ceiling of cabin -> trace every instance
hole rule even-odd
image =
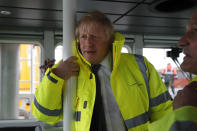
[[[92,10],[99,10],[105,13],[115,25],[115,30],[118,31],[128,33],[156,34],[160,34],[179,35],[183,34],[185,29],[185,25],[197,6],[195,0],[77,0],[76,10],[77,16],[77,20],[83,15],[88,12]],[[62,0],[0,0],[0,12],[6,11],[10,11],[12,13],[9,15],[0,14],[0,29],[12,29],[14,28],[19,29],[22,27],[27,29],[31,29],[35,30],[40,29],[45,29],[62,30]],[[163,2],[163,5],[156,5]],[[160,8],[160,11],[156,10]]]

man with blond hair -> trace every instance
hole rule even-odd
[[[130,54],[122,54],[121,49],[125,40],[124,36],[114,31],[113,26],[108,18],[102,13],[97,11],[93,11],[84,16],[79,22],[76,28],[76,39],[73,45],[75,56],[72,56],[66,60],[60,62],[47,70],[43,79],[36,91],[34,100],[32,106],[33,115],[38,119],[47,123],[52,124],[62,120],[62,90],[68,79],[72,76],[77,75],[77,85],[76,98],[73,102],[75,108],[73,109],[75,113],[74,116],[73,131],[136,131],[147,130],[149,123],[157,120],[172,110],[172,103],[171,98],[166,88],[152,64],[144,57]]]

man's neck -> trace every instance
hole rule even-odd
[[[100,65],[107,67],[111,72],[111,52],[109,51],[108,53],[103,60],[103,62],[102,60],[100,64],[102,64]]]

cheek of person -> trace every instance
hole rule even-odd
[[[192,64],[192,70],[193,71],[189,72],[197,75],[197,33],[196,33],[193,44],[191,46],[191,51],[192,61],[191,66]]]
[[[191,72],[189,73],[197,74],[197,67],[196,69],[197,63],[197,32],[191,31],[187,31],[187,33],[183,36],[179,42],[179,46],[180,46],[184,49],[184,53],[185,55],[183,63],[181,65],[182,70],[186,72]]]

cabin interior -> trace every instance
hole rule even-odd
[[[133,53],[143,55],[143,48],[158,48],[167,49],[176,48],[178,41],[185,31],[185,26],[192,14],[197,8],[197,0],[74,0],[71,2],[68,0],[0,0],[0,80],[0,130],[2,129],[13,128],[13,130],[25,128],[29,127],[29,130],[34,130],[59,131],[63,130],[62,122],[58,123],[54,126],[48,125],[38,121],[32,116],[30,104],[34,97],[34,93],[39,84],[40,80],[42,79],[43,73],[39,66],[46,64],[45,63],[47,59],[54,60],[58,56],[62,57],[63,50],[62,52],[63,39],[65,35],[63,29],[64,22],[68,19],[75,19],[76,22],[85,14],[90,11],[98,10],[104,13],[111,20],[114,25],[115,31],[122,33],[126,37],[125,47],[128,53]],[[75,11],[71,18],[63,14],[64,7],[68,7],[69,4],[73,4],[69,10]]]

